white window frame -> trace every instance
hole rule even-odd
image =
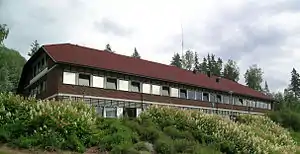
[[[105,78],[102,76],[94,76],[93,74],[92,79],[92,87],[103,88],[104,88],[104,84]]]
[[[172,97],[174,97],[178,98],[179,96],[179,89],[177,88],[171,87],[170,90],[170,96]],[[175,94],[177,95],[174,95]]]
[[[142,93],[151,94],[151,84],[147,83],[142,83]]]
[[[76,73],[70,72],[68,72],[64,71],[63,74],[63,84],[67,84],[76,85]]]
[[[122,80],[120,79],[118,80],[119,84],[118,82],[119,87],[118,85],[118,90],[125,91],[129,91],[129,81],[127,80]]]
[[[152,84],[151,87],[153,96],[154,95],[161,95],[161,86]]]

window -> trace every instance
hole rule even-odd
[[[196,100],[202,100],[202,93],[197,91],[196,92],[195,96],[196,94]]]
[[[216,98],[217,103],[222,103],[222,96],[221,95],[217,95]]]
[[[117,89],[117,79],[109,78],[107,78],[106,87],[108,89]]]
[[[242,105],[240,101],[239,102],[239,98],[235,97],[234,100],[234,104],[237,105]]]
[[[134,92],[140,92],[140,84],[141,83],[132,81],[131,84],[131,91]]]
[[[184,89],[180,89],[180,98],[187,98],[187,91]]]
[[[178,97],[179,91],[177,88],[171,88],[171,97]]]
[[[147,84],[143,83],[143,93],[151,94],[150,93],[151,89],[150,84]]]
[[[223,101],[225,104],[229,104],[230,100],[229,102],[230,99],[229,96],[223,96]]]
[[[137,108],[125,108],[123,114],[124,117],[136,117],[137,116],[136,109]]]
[[[119,90],[126,91],[128,91],[129,87],[128,89],[129,85],[129,81],[123,80],[119,80]]]
[[[113,118],[117,117],[117,108],[105,108],[105,117],[109,118]]]
[[[170,88],[166,86],[163,86],[162,89],[162,95],[165,96],[170,96]]]
[[[203,101],[209,101],[209,93],[203,93]]]
[[[239,97],[239,104],[245,106],[246,106],[246,104],[241,97],[240,99]]]
[[[96,105],[95,108],[96,111],[95,111],[97,115],[103,116],[103,107],[98,105]]]
[[[194,100],[195,98],[195,91],[193,91],[189,90],[188,93],[188,99],[190,99]]]
[[[210,93],[210,100],[208,101],[212,102],[216,102],[216,94],[214,94]]]
[[[104,77],[94,76],[92,78],[93,84],[92,85],[93,87],[104,88]]]
[[[156,85],[152,85],[152,94],[156,95],[160,95],[160,86]]]
[[[75,73],[67,72],[63,72],[63,83],[66,84],[71,84],[75,85],[76,81],[75,83],[76,76],[75,78]]]
[[[79,74],[78,79],[78,85],[86,86],[90,86],[90,75],[84,74]]]

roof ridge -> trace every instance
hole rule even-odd
[[[70,45],[83,48],[99,52],[100,50],[100,52],[104,52],[116,55],[116,56],[120,56],[125,58],[143,61],[150,63],[161,65],[165,66],[166,67],[174,68],[179,70],[184,71],[191,73],[192,73],[192,71],[180,68],[175,66],[162,63],[149,60],[140,58],[135,58],[130,56],[117,53],[109,52],[107,52],[104,50],[94,48],[81,45],[74,44],[70,43],[67,44]],[[204,73],[200,73],[200,72],[197,74],[205,75]],[[213,75],[212,76],[213,78]]]
[[[49,55],[52,55],[58,61],[62,62],[66,62],[94,67],[105,68],[123,72],[133,73],[134,74],[167,80],[184,83],[192,85],[197,85],[204,88],[209,88],[226,92],[227,91],[232,91],[239,94],[244,95],[266,99],[271,99],[263,93],[250,88],[242,84],[225,78],[220,76],[211,75],[210,77],[204,73],[200,72],[194,73],[193,71],[180,68],[170,65],[140,58],[135,58],[130,56],[117,53],[107,52],[107,51],[85,46],[76,44],[68,43],[63,43],[59,44],[52,44],[44,45],[47,49],[49,46]],[[216,78],[220,77],[223,82],[217,83]],[[117,60],[117,63],[110,63],[111,60]],[[91,59],[96,60],[96,63],[91,62]],[[67,54],[60,54],[65,50]],[[141,69],[140,67],[145,67],[145,69]],[[82,51],[87,51],[86,54]],[[97,53],[100,53],[99,58]]]

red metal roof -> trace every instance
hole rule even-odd
[[[169,81],[191,85],[193,85],[205,88],[227,92],[232,91],[233,93],[250,96],[263,99],[271,100],[271,98],[263,93],[254,90],[238,83],[227,79],[222,78],[218,84],[215,76],[209,77],[207,75],[199,73],[195,74],[191,71],[186,70],[178,68],[174,66],[167,65],[158,63],[117,54],[81,46],[70,44],[53,44],[51,45],[45,45],[43,46],[47,53],[57,62],[69,63],[74,64],[91,67],[116,71],[120,72],[127,73],[159,79]]]

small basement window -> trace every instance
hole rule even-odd
[[[170,88],[166,86],[163,86],[162,89],[162,95],[165,96],[170,96]]]
[[[115,89],[116,91],[117,87],[117,79],[111,78],[107,78],[106,87],[108,89]]]
[[[180,89],[180,98],[187,98],[187,90],[183,89]]]
[[[138,82],[132,81],[131,84],[131,91],[134,92],[140,92],[140,83]]]
[[[78,85],[86,86],[90,86],[90,75],[84,74],[79,74],[78,79]]]

